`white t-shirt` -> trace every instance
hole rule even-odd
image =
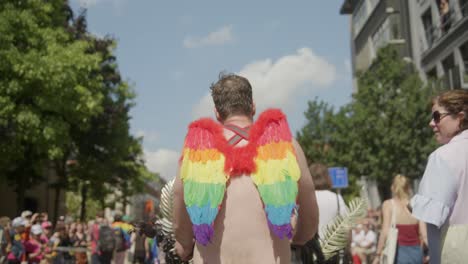
[[[375,232],[371,230],[368,230],[367,233],[364,234],[364,238],[359,245],[359,246],[368,248],[367,247],[371,246],[370,249],[375,250],[375,246],[377,237]]]
[[[346,214],[346,206],[342,197],[334,192],[327,190],[319,190],[315,192],[317,200],[319,212],[319,236],[323,238],[323,228],[328,224],[332,222],[334,218],[338,215],[338,210],[337,195],[340,209],[340,213],[342,216]]]

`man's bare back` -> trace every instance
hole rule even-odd
[[[210,120],[200,120],[190,124],[184,148],[185,153],[180,162],[184,172],[177,175],[174,184],[174,229],[176,241],[176,251],[181,258],[187,260],[193,255],[194,263],[290,263],[290,243],[302,245],[312,238],[317,231],[318,213],[314,187],[303,151],[292,137],[284,114],[278,110],[269,110],[261,114],[257,123],[252,123],[255,112],[255,105],[252,99],[252,89],[248,80],[243,77],[232,75],[220,75],[220,80],[210,87],[215,105],[215,113],[220,124]],[[252,138],[227,129],[221,130],[223,125],[232,125],[242,128],[251,126]],[[186,181],[192,183],[194,179],[199,179],[197,189],[187,189],[187,203],[190,208],[190,217],[184,199],[184,185]],[[292,234],[290,217],[294,204],[298,205],[297,221]],[[222,154],[219,156],[214,155],[202,159],[198,151],[205,151]],[[232,143],[228,140],[236,133],[243,138],[240,142]],[[219,190],[224,191],[224,183],[226,188],[224,198],[219,196]],[[269,148],[259,150],[263,156],[257,156],[257,150],[264,146]],[[225,164],[224,171],[220,171],[220,160]],[[215,166],[214,170],[195,170]],[[214,163],[203,161],[215,158]],[[262,165],[256,167],[255,162]],[[263,190],[261,195],[257,189]],[[291,241],[287,238],[292,236]]]
[[[290,246],[291,242],[287,239],[280,239],[272,233],[269,228],[262,202],[257,189],[249,174],[230,178],[227,184],[225,197],[214,225],[215,229],[213,241],[205,247],[196,243],[193,254],[193,263],[207,263],[211,264],[224,263],[290,263]],[[296,149],[302,174],[299,184],[299,191],[298,200],[304,200],[316,203],[311,178],[301,149]],[[311,204],[309,208],[301,209],[303,216],[308,215],[311,219],[304,219],[308,226],[302,225],[296,234],[293,240],[298,244],[302,244],[309,240],[316,231],[318,213]],[[179,177],[175,184],[175,189],[182,188],[182,183]],[[225,139],[230,138],[234,133],[225,129]],[[247,145],[248,141],[242,140],[236,147]],[[241,127],[246,126],[243,121],[236,124]],[[183,201],[179,201],[179,205],[183,207]],[[187,224],[191,225],[187,215]],[[295,141],[295,149],[299,146]],[[183,229],[189,230],[189,226]],[[176,239],[178,233],[176,230]]]

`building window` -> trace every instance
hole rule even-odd
[[[392,38],[392,32],[389,19],[387,18],[379,27],[372,37],[372,41],[374,46],[374,48],[376,51],[380,48],[386,45]]]
[[[428,48],[431,48],[435,38],[434,33],[435,33],[433,25],[433,21],[430,8],[428,8],[421,17],[424,28],[426,40],[427,42]]]
[[[445,88],[451,88],[449,89],[459,88],[460,86],[460,80],[459,75],[460,77],[459,67],[455,65],[455,62],[454,55],[452,54],[448,56],[442,61],[443,70],[444,72],[443,81],[445,85]]]
[[[392,42],[392,40],[399,40],[401,37],[400,27],[399,22],[400,22],[398,17],[395,16],[390,18],[386,18],[384,22],[383,22],[372,36],[372,40],[374,48],[376,51],[387,44]]]
[[[381,0],[369,0],[370,7],[369,9],[371,14],[372,12],[378,4],[380,1]]]
[[[433,67],[433,68],[426,72],[426,76],[428,83],[429,84],[435,87],[440,87],[445,84],[445,78],[439,79],[437,75],[437,71],[436,67]]]
[[[450,70],[454,68],[455,64],[455,62],[453,54],[451,54],[445,58],[442,62],[443,70],[444,70],[444,74],[447,74]]]
[[[364,25],[368,17],[367,5],[367,1],[365,0],[364,1],[360,1],[359,5],[356,9],[355,13],[353,15],[352,20],[353,22],[354,36],[357,36]]]
[[[466,42],[461,46],[460,47],[460,51],[463,61],[463,82],[466,84],[468,84],[468,42]]]
[[[468,0],[459,0],[460,10],[462,14],[463,18],[464,17],[468,16]]]
[[[437,78],[437,71],[435,67],[433,68],[427,72],[426,73],[427,79],[430,80],[436,80]]]

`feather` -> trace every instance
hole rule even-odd
[[[278,110],[268,110],[262,114],[257,122],[263,126],[253,131],[252,140],[256,140],[257,148],[257,154],[254,160],[256,164],[256,171],[251,174],[252,179],[256,185],[264,205],[269,226],[273,233],[280,238],[292,238],[291,216],[296,205],[296,199],[298,191],[297,181],[299,180],[301,174],[292,142],[292,137],[285,116]]]
[[[196,241],[202,245],[206,246],[211,240],[214,234],[213,224],[218,212],[224,196],[226,183],[228,177],[225,171],[225,155],[221,152],[219,147],[222,137],[222,128],[212,120],[208,119],[203,119],[194,122],[189,126],[189,130],[187,134],[182,154],[180,169],[180,174],[184,187],[184,201],[190,218],[193,225],[193,231]]]

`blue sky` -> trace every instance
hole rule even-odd
[[[283,1],[213,1],[103,0],[70,0],[75,11],[86,6],[89,31],[100,36],[110,35],[117,39],[118,45],[116,51],[121,74],[133,85],[137,94],[136,105],[131,112],[131,128],[134,135],[144,136],[143,142],[147,164],[150,170],[158,172],[166,179],[174,177],[187,126],[191,121],[201,116],[213,116],[209,85],[217,80],[219,72],[223,71],[241,74],[251,80],[255,102],[259,111],[272,107],[281,107],[286,114],[294,133],[306,123],[303,113],[307,108],[307,101],[312,100],[316,97],[338,107],[350,102],[352,90],[350,64],[349,17],[340,15],[339,10],[343,0],[314,1],[309,0]]]

